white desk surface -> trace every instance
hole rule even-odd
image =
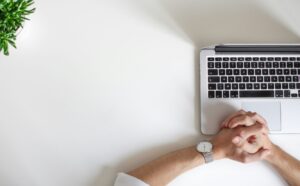
[[[126,171],[169,151],[193,144],[206,137],[200,135],[199,118],[198,53],[200,48],[215,43],[238,42],[277,42],[294,43],[300,41],[300,18],[298,14],[299,0],[256,0],[250,1],[230,0],[224,1],[206,0],[114,0],[110,1],[98,0],[50,0],[36,0],[37,10],[18,37],[18,50],[12,50],[9,57],[0,56],[0,148],[0,186],[100,186],[112,185],[118,171]],[[175,186],[182,185],[199,185],[264,186],[268,185],[277,186],[285,185],[281,178],[269,167],[261,162],[244,165],[228,160],[224,160],[200,167],[181,176],[169,185]],[[272,139],[293,155],[300,159],[300,135],[273,135]]]

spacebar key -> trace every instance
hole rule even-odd
[[[240,91],[239,94],[241,98],[244,97],[248,98],[251,97],[274,97],[274,91]]]

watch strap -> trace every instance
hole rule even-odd
[[[211,152],[202,152],[203,158],[204,156],[205,163],[209,163],[213,161],[214,160],[213,157],[213,153]]]

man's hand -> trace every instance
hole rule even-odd
[[[258,114],[254,112],[246,112],[242,110],[238,112],[234,113],[230,116],[222,123],[222,127],[225,128],[236,129],[240,128],[240,134],[233,138],[232,143],[238,148],[252,155],[249,157],[256,157],[254,158],[250,158],[250,161],[261,160],[267,158],[269,154],[273,153],[273,148],[274,146],[270,140],[268,134],[267,121],[263,117]]]

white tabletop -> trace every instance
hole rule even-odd
[[[0,56],[0,148],[0,185],[11,186],[100,186],[112,185],[118,171],[127,171],[169,151],[193,144],[206,137],[200,135],[199,112],[199,90],[198,54],[201,47],[217,43],[232,42],[277,42],[294,43],[300,41],[300,18],[297,14],[298,1],[264,0],[251,1],[229,0],[225,1],[209,0],[163,0],[159,1],[151,0],[80,0],[36,0],[37,10],[18,37],[17,50],[12,49],[9,57]],[[244,165],[228,160],[224,160],[200,167],[183,175],[170,184],[174,186],[181,185],[229,185],[233,186],[248,185],[263,186],[267,185],[280,186],[285,184],[277,174],[268,166],[260,162]],[[300,158],[300,135],[273,135],[272,139],[293,155]]]

